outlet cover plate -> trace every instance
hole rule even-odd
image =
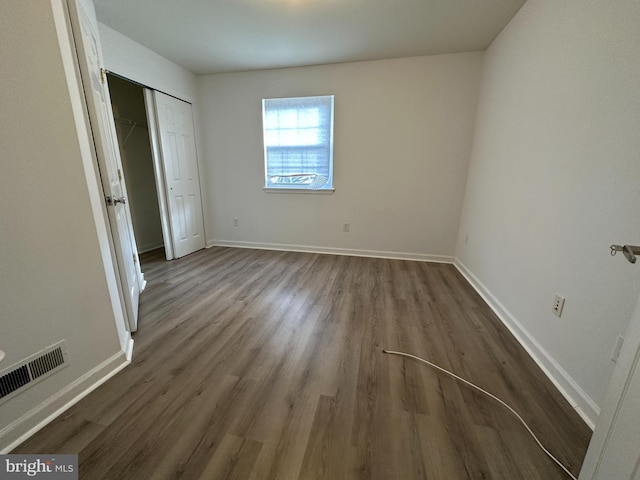
[[[560,295],[556,294],[554,298],[553,306],[552,307],[552,311],[557,317],[561,317],[565,301],[565,298]]]

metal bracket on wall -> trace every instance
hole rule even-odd
[[[612,256],[615,256],[617,252],[623,252],[624,256],[630,263],[635,264],[637,259],[636,255],[640,255],[640,246],[624,245],[625,246],[617,245],[611,245],[610,248]]]

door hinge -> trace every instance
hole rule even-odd
[[[133,261],[134,265],[137,264],[137,257],[135,253],[131,256],[133,256]]]
[[[119,181],[122,181],[122,173],[120,169],[118,169],[118,177]]]
[[[108,72],[106,69],[102,68],[100,70],[100,75],[102,84],[106,84],[106,79],[107,81],[106,75]]]

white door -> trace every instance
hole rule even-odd
[[[140,270],[131,220],[119,151],[105,72],[102,68],[103,63],[97,28],[95,21],[95,12],[85,10],[91,8],[92,4],[75,0],[69,0],[72,28],[74,34],[81,75],[98,162],[112,234],[123,299],[130,331],[136,331],[137,325],[139,296],[143,280]]]
[[[161,146],[160,151],[164,173],[165,187],[174,257],[178,258],[204,248],[205,244],[203,215],[192,110],[191,104],[154,90],[154,98],[157,128]]]
[[[640,480],[640,314],[640,296],[635,311],[626,334],[624,344],[611,380],[607,393],[580,475],[579,480]]]

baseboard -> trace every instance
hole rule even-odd
[[[163,246],[164,246],[164,241],[159,241],[161,242],[156,242],[139,246],[138,251],[139,254],[145,253],[159,248]]]
[[[126,357],[125,353],[121,351],[100,364],[52,396],[30,411],[20,417],[0,431],[0,454],[6,454],[29,438],[64,412],[127,366],[130,362]],[[131,349],[134,341],[130,341]]]
[[[217,246],[268,250],[285,251],[352,256],[392,259],[442,263],[454,263],[454,256],[424,254],[405,252],[381,251],[313,246],[303,245],[279,244],[222,240],[215,239],[206,243],[206,248]]]
[[[591,429],[595,429],[595,424],[600,412],[600,408],[562,367],[536,340],[477,277],[456,257],[454,264],[461,273],[484,300],[542,370],[545,374]]]
[[[133,351],[134,345],[134,339],[130,336],[127,342],[125,349],[125,357],[127,362],[131,362],[132,360]]]

